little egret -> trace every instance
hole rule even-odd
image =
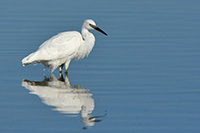
[[[88,56],[91,51],[92,50],[95,43],[95,36],[87,30],[94,29],[102,33],[107,36],[107,35],[104,31],[97,27],[95,22],[90,19],[86,19],[88,20],[85,20],[82,26],[82,34],[76,31],[71,31],[59,33],[59,34],[52,37],[48,40],[43,43],[38,49],[38,50],[32,53],[23,59],[22,62],[23,66],[25,66],[32,63],[41,63],[48,67],[52,68],[52,73],[56,68],[60,66],[60,72],[61,74],[64,64],[65,66],[65,73],[67,73],[70,62],[73,59],[81,59],[85,57],[86,56]]]

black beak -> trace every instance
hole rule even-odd
[[[98,27],[94,25],[90,24],[89,24],[92,28],[102,33],[107,36],[107,34],[102,30]]]

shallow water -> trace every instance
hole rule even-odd
[[[5,1],[0,1],[0,37],[1,41],[0,50],[0,78],[1,82],[0,87],[0,132],[81,132],[86,129],[89,132],[160,132],[174,132],[178,133],[189,132],[199,132],[200,114],[200,61],[199,63],[200,55],[200,18],[198,17],[200,12],[200,1],[173,0],[165,1],[155,0],[149,1],[145,0],[135,1],[130,0],[120,1],[109,0],[93,1],[89,0],[81,1],[69,1],[59,0],[50,2],[46,0],[42,1],[37,0],[31,1],[20,0],[16,1],[7,0]],[[108,33],[108,38],[96,31],[92,31],[96,37],[96,43],[94,49],[88,58],[78,61],[74,61],[70,64],[68,77],[64,77],[60,80],[57,69],[52,76],[49,69],[43,70],[45,66],[39,65],[30,65],[22,68],[21,59],[38,48],[41,43],[52,36],[62,31],[75,30],[80,31],[81,25],[86,18],[93,18],[101,28]]]

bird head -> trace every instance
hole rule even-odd
[[[95,22],[93,20],[89,19],[88,19],[86,20],[85,20],[82,27],[88,30],[93,29],[98,31],[102,33],[107,36],[107,34],[102,30],[98,27],[97,27]]]

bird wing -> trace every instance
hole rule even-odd
[[[57,34],[59,35],[54,36],[48,40],[43,43],[35,53],[36,57],[34,58],[37,60],[52,60],[66,58],[70,58],[75,55],[79,48],[83,40],[82,41],[82,37],[80,33],[75,31],[70,31],[72,32],[64,32]]]

